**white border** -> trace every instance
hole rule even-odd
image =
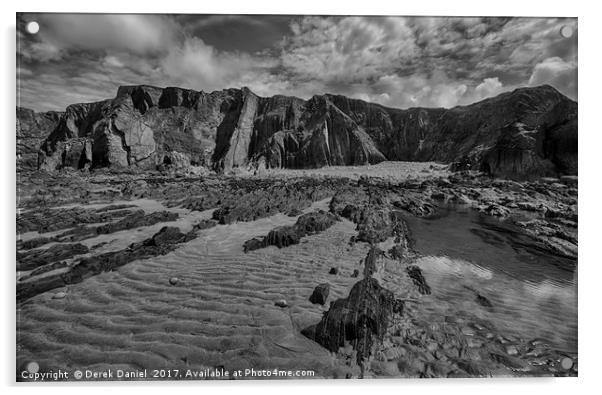
[[[3,89],[1,109],[3,125],[0,146],[3,150],[0,164],[3,194],[2,229],[4,280],[3,292],[6,305],[2,337],[5,342],[0,368],[1,382],[8,392],[19,391],[55,394],[76,393],[80,395],[82,390],[91,395],[116,391],[120,392],[142,390],[151,394],[163,394],[170,386],[173,391],[244,393],[258,394],[277,393],[303,394],[320,390],[350,393],[379,392],[432,394],[451,393],[500,394],[544,391],[548,394],[590,393],[598,387],[597,376],[602,376],[600,361],[601,323],[600,316],[602,256],[599,247],[602,235],[600,216],[602,185],[600,174],[602,158],[601,86],[599,74],[601,69],[600,48],[602,16],[594,2],[509,0],[497,2],[480,1],[444,0],[399,1],[371,0],[354,4],[351,0],[337,1],[318,0],[276,1],[243,0],[172,2],[128,2],[121,0],[104,0],[100,2],[27,0],[16,4],[5,1],[2,6],[2,36],[4,47],[2,67]],[[579,126],[580,130],[579,165],[581,182],[579,201],[581,214],[579,264],[579,379],[455,379],[407,380],[261,382],[137,383],[110,383],[79,385],[32,385],[14,384],[15,370],[15,304],[14,299],[15,211],[15,16],[16,12],[96,12],[151,13],[326,14],[416,15],[497,16],[570,16],[579,18]]]

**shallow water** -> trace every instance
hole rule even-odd
[[[432,305],[433,312],[443,313],[451,309],[465,312],[490,322],[507,333],[526,339],[543,338],[561,351],[577,352],[577,279],[576,262],[547,253],[535,247],[528,238],[517,233],[513,226],[497,219],[460,206],[450,206],[443,209],[437,217],[428,219],[411,217],[406,218],[410,228],[416,249],[423,257],[416,262],[422,267],[427,280],[433,289],[433,296],[436,301]],[[478,294],[487,298],[494,307],[484,307],[475,302]]]

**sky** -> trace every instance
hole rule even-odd
[[[70,104],[96,101],[114,97],[119,86],[144,84],[162,87],[175,86],[208,92],[229,88],[247,87],[260,96],[291,95],[306,99],[324,93],[340,94],[397,108],[422,107],[451,107],[468,104],[520,87],[548,84],[577,101],[577,20],[573,18],[377,17],[266,15],[54,14],[17,14],[17,64],[18,104],[38,111],[63,110]],[[40,27],[38,34],[30,34],[25,27],[29,21],[37,21]]]

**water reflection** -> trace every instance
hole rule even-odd
[[[470,209],[451,207],[435,218],[427,219],[407,217],[417,251],[424,255],[417,263],[422,267],[426,277],[434,291],[434,300],[431,308],[441,315],[449,308],[466,311],[479,318],[490,321],[499,328],[526,339],[543,338],[560,349],[577,352],[577,275],[574,261],[553,255],[540,248],[510,225]],[[492,307],[483,306],[477,299],[480,294],[491,302]]]

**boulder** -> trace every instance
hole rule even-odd
[[[329,294],[330,290],[330,285],[327,283],[322,283],[315,287],[309,299],[312,304],[319,304],[323,305],[325,304]]]
[[[365,358],[369,357],[372,352],[372,347],[375,342],[382,340],[392,317],[395,304],[395,300],[391,292],[381,287],[376,279],[370,278],[365,278],[354,285],[347,298],[336,300],[317,325],[304,329],[302,333],[332,352],[336,352],[339,348],[344,346],[349,341],[357,352],[357,361],[360,365]]]

